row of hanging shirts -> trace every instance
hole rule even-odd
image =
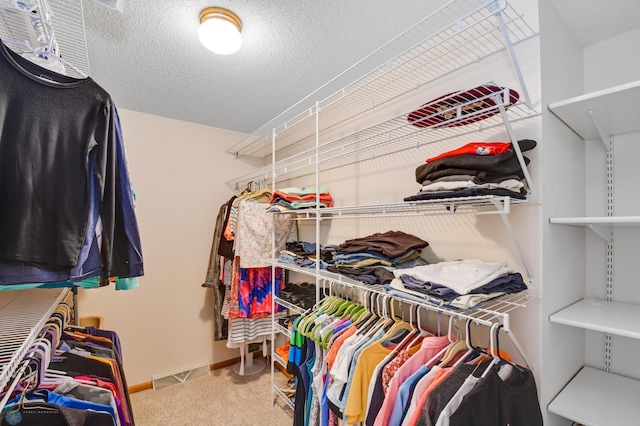
[[[509,355],[499,350],[498,335],[502,326],[498,322],[491,327],[489,348],[475,347],[471,341],[471,319],[466,322],[466,339],[461,339],[451,332],[454,315],[450,316],[448,333],[440,334],[440,320],[435,333],[421,326],[420,307],[410,310],[409,322],[396,317],[392,297],[370,292],[363,305],[339,296],[329,296],[307,313],[296,318],[292,324],[287,370],[296,376],[294,425],[314,426],[363,424],[380,426],[393,425],[542,425],[542,419],[534,376],[530,370],[511,361]]]
[[[67,304],[59,304],[36,337],[30,348],[26,351],[8,386],[0,391],[0,425],[30,424],[69,424],[131,426],[135,424],[124,371],[119,337],[115,332],[91,327],[74,327],[69,325],[70,309]]]

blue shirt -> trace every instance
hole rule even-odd
[[[418,381],[427,374],[430,369],[426,366],[422,366],[405,380],[400,386],[394,404],[389,424],[394,425],[399,425],[402,423],[404,415],[409,404],[411,395]]]

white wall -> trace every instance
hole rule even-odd
[[[115,291],[113,286],[80,292],[79,307],[81,316],[99,315],[105,318],[104,328],[116,330],[122,339],[126,374],[129,386],[151,381],[151,377],[179,371],[198,365],[218,362],[238,356],[237,350],[226,349],[225,342],[213,342],[213,319],[212,290],[201,287],[205,279],[216,216],[220,205],[229,199],[233,192],[223,184],[228,178],[251,171],[251,167],[231,159],[224,149],[246,136],[241,134],[180,121],[124,110],[121,116],[130,172],[137,196],[136,211],[141,235],[146,275],[140,279],[140,288],[129,291]]]

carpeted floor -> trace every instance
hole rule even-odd
[[[239,376],[229,367],[213,371],[211,375],[161,389],[138,392],[130,395],[137,426],[158,426],[162,425],[181,426],[227,426],[262,425],[284,426],[292,424],[292,410],[279,398],[275,395],[275,405],[272,406],[270,370],[268,366],[262,373],[251,376]],[[276,370],[276,384],[281,385],[288,380]]]

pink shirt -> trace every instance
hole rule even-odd
[[[436,355],[451,343],[448,336],[443,336],[439,337],[428,337],[423,340],[421,348],[400,367],[391,380],[382,406],[375,420],[374,426],[386,426],[389,422],[399,387],[403,382],[423,365],[424,365]]]

